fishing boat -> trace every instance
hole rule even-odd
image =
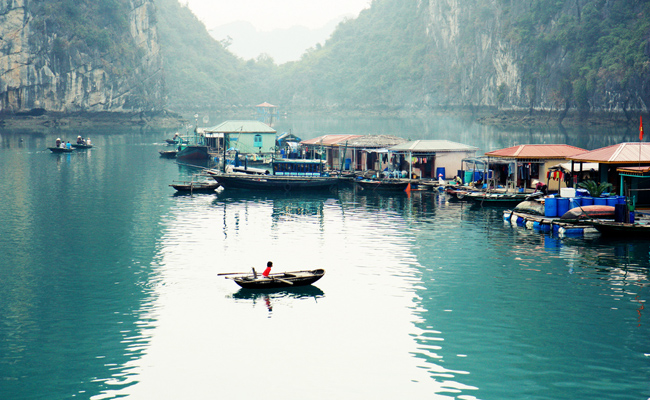
[[[272,174],[264,175],[236,172],[221,172],[209,169],[205,171],[217,181],[220,185],[226,189],[238,189],[284,191],[329,190],[338,186],[339,181],[339,177],[333,177],[323,173],[323,165],[321,160],[283,160],[274,160],[272,163]]]
[[[93,147],[93,145],[92,144],[82,143],[74,143],[70,145],[76,149],[88,149]]]
[[[232,277],[228,276],[226,279],[231,279],[243,288],[250,289],[269,289],[310,285],[322,278],[325,273],[323,269],[297,271],[271,274],[267,277],[257,274],[253,269],[253,273],[238,273],[218,274],[221,275],[239,275]]]
[[[170,186],[177,190],[177,192],[188,193],[211,193],[215,191],[220,186],[218,182],[214,181],[191,181],[189,182],[186,181],[182,182],[175,182],[169,185]]]
[[[183,143],[179,145],[177,155],[176,153],[176,158],[182,160],[205,160],[210,158],[208,151],[208,146],[201,144],[191,144]]]
[[[365,190],[382,191],[405,191],[410,181],[406,181],[398,179],[387,179],[379,180],[364,179],[354,181],[360,187]]]
[[[59,147],[48,147],[49,150],[53,153],[69,153],[75,150],[73,148]]]

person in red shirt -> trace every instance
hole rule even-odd
[[[273,265],[274,264],[270,261],[267,262],[267,267],[263,273],[262,275],[265,277],[268,277],[271,272],[271,269]]]

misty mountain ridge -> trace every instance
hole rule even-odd
[[[323,44],[331,36],[337,25],[350,15],[340,17],[330,21],[322,27],[315,29],[297,25],[288,28],[269,31],[261,31],[248,21],[238,21],[222,25],[209,30],[211,36],[225,45],[231,37],[231,42],[227,49],[238,56],[247,59],[255,59],[261,54],[269,54],[277,64],[283,64],[290,61],[298,61],[308,48],[315,47],[318,43]]]

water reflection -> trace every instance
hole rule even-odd
[[[304,300],[312,300],[316,302],[320,299],[325,297],[324,292],[319,288],[312,285],[302,287],[259,290],[255,290],[242,288],[228,297],[238,300],[249,301],[255,307],[261,300],[269,313],[269,317],[271,317],[274,306],[279,307],[292,307],[291,301]]]

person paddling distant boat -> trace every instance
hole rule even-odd
[[[265,277],[268,277],[271,272],[271,267],[272,269],[273,265],[272,261],[268,261],[267,263],[267,267],[263,273],[262,275]]]

